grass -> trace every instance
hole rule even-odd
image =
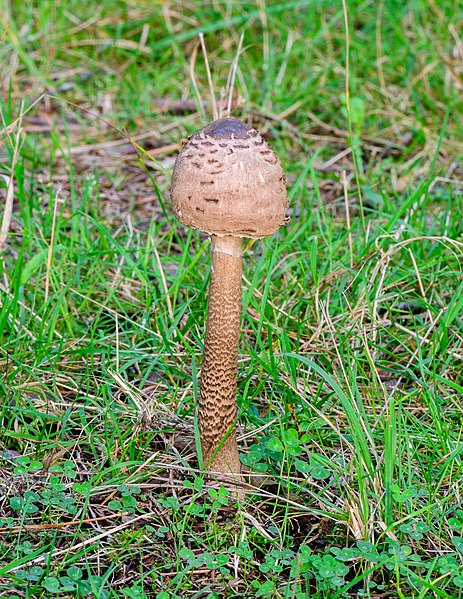
[[[178,597],[451,598],[463,596],[462,414],[463,292],[461,39],[458,32],[463,10],[454,0],[349,1],[347,40],[342,3],[331,0],[185,3],[117,0],[100,2],[7,1],[2,8],[0,185],[3,194],[0,275],[0,597],[174,598]],[[190,60],[200,31],[205,35],[217,96],[224,87],[240,36],[244,35],[231,113],[259,127],[279,155],[287,175],[292,221],[272,238],[246,245],[238,402],[240,447],[246,469],[269,476],[264,486],[251,486],[237,511],[224,488],[205,480],[196,465],[195,408],[207,302],[209,261],[207,237],[186,230],[174,219],[168,197],[169,178],[180,139],[202,126],[211,115],[206,72],[199,53],[194,72],[204,105],[204,119],[190,79]],[[349,97],[345,96],[347,47]]]

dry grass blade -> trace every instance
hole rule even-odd
[[[58,190],[55,196],[53,204],[53,213],[52,228],[48,250],[47,263],[46,277],[45,284],[45,301],[47,301],[49,295],[50,277],[52,262],[55,233],[57,214],[59,204],[63,202],[58,199],[59,194],[61,190]]]
[[[4,179],[7,184],[3,215],[2,221],[0,229],[0,253],[3,252],[11,222],[12,215],[13,211],[14,195],[14,181],[13,176],[1,175],[0,176]]]
[[[0,254],[3,252],[6,242],[12,219],[14,199],[14,171],[18,158],[20,150],[22,129],[19,121],[19,124],[15,139],[14,150],[12,162],[9,176],[5,175],[1,175],[7,184],[7,188],[2,221],[0,229]]]
[[[211,72],[208,59],[207,51],[204,38],[204,34],[200,32],[199,37],[204,57],[206,68],[211,99],[212,116],[214,121],[218,119],[218,112],[213,83],[212,80]]]
[[[77,520],[67,521],[49,524],[24,525],[20,527],[14,528],[4,527],[0,528],[0,533],[18,534],[23,531],[34,532],[56,529],[64,528],[72,526],[80,526],[84,524],[90,524],[96,522],[106,521],[127,515],[129,512],[120,512],[122,513],[109,514],[104,516],[92,518],[88,518],[81,520]]]
[[[5,135],[11,135],[12,131],[18,126],[20,127],[24,116],[33,110],[37,105],[41,103],[44,98],[46,94],[40,94],[28,107],[25,111],[23,106],[21,106],[20,114],[14,121],[7,126],[4,119],[4,115],[0,109],[0,114],[2,118],[2,122],[4,129],[0,133],[0,134]]]
[[[70,551],[77,552],[88,545],[95,543],[116,533],[128,528],[136,522],[142,519],[149,520],[150,517],[157,515],[157,512],[153,511],[153,512],[141,514],[117,526],[113,527],[94,537],[87,538],[86,540],[75,545],[71,549],[67,547],[64,549],[56,551],[49,556],[45,554],[37,558],[33,558],[29,561],[16,566],[7,571],[9,572],[13,572],[27,565],[34,565],[43,563],[48,559],[56,560],[60,556],[69,554]]]
[[[233,95],[234,86],[238,65],[240,55],[244,38],[244,32],[242,32],[240,36],[237,50],[236,55],[233,61],[231,68],[229,80],[228,96],[226,116],[230,118]]]
[[[195,67],[198,49],[200,41],[197,38],[190,58],[189,69],[190,78],[197,98],[197,101],[203,120],[206,118],[203,101],[196,81],[195,74]]]

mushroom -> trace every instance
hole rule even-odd
[[[206,470],[239,479],[241,471],[235,428],[237,414],[236,397],[241,304],[242,270],[242,238],[258,238],[273,235],[286,220],[285,215],[288,201],[284,175],[277,156],[255,129],[235,118],[221,118],[190,136],[176,159],[172,177],[171,197],[175,214],[181,223],[210,234],[212,258],[209,293],[209,301],[200,384],[198,417],[201,447]]]

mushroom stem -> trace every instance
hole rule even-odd
[[[237,410],[236,399],[238,350],[240,327],[242,274],[242,239],[238,237],[211,235],[212,260],[209,293],[209,302],[203,358],[200,381],[199,416],[199,427],[204,463],[207,470],[233,476],[240,475],[241,467],[238,452],[235,427]]]

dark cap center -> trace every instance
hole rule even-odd
[[[198,137],[201,132],[207,136],[217,139],[229,139],[233,138],[244,139],[248,139],[248,131],[253,128],[239,120],[234,118],[223,118],[215,121],[196,133],[191,137],[195,138]]]

